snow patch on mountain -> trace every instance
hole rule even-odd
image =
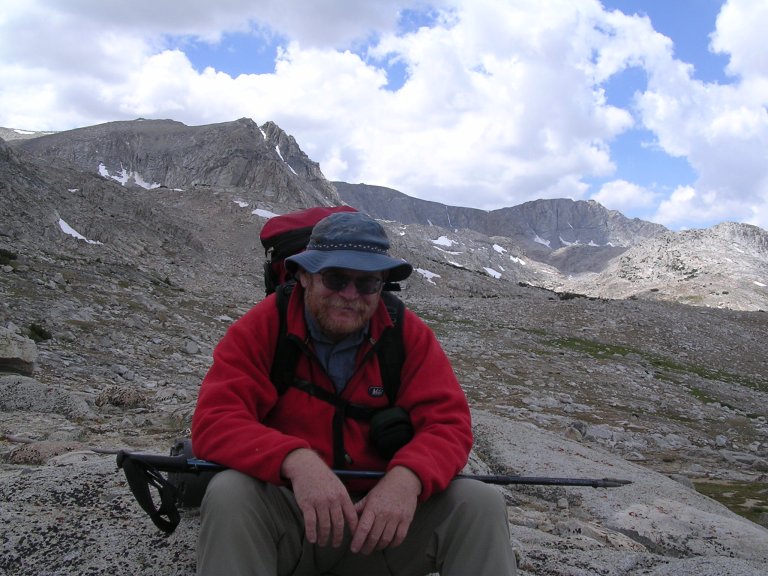
[[[90,240],[78,232],[67,223],[63,219],[59,218],[58,223],[59,227],[64,233],[73,237],[79,240],[83,240],[87,243],[92,244],[103,244],[99,241]]]
[[[437,284],[432,280],[435,278],[440,278],[441,276],[428,270],[420,268],[416,268],[415,271],[422,275],[428,282],[432,284]]]
[[[148,190],[159,188],[161,184],[154,182],[151,183],[146,181],[140,174],[134,171],[129,171],[121,165],[121,170],[112,175],[103,163],[100,163],[98,168],[99,174],[106,178],[109,178],[119,182],[124,186],[125,186],[132,181],[137,185]]]

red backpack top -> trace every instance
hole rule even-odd
[[[275,291],[277,286],[292,279],[284,266],[285,258],[304,250],[309,240],[314,225],[328,215],[338,212],[356,212],[357,210],[349,206],[339,206],[337,207],[314,207],[270,218],[264,225],[260,234],[260,239],[265,251],[264,276],[265,290],[267,295]]]

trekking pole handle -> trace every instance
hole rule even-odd
[[[182,472],[191,471],[190,459],[183,455],[171,456],[159,455],[121,450],[117,452],[117,465],[122,468],[126,459],[132,458],[144,463],[155,467],[163,471],[170,472]],[[223,466],[218,469],[224,470]]]

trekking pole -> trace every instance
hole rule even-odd
[[[502,475],[460,474],[455,479],[471,479],[494,485],[538,485],[561,486],[580,486],[600,488],[612,488],[632,484],[631,480],[608,478],[581,478]],[[196,458],[187,458],[183,455],[173,456],[166,456],[147,454],[129,453],[122,451],[118,455],[118,466],[122,467],[120,454],[126,454],[138,459],[163,471],[176,472],[217,472],[225,470],[224,466],[208,461]],[[342,479],[380,479],[387,473],[382,471],[340,470],[333,469],[333,473]]]
[[[599,488],[607,488],[620,487],[632,483],[631,480],[608,478],[582,478],[503,475],[458,474],[454,479],[471,479],[494,485],[538,485],[561,486],[583,486]],[[332,470],[339,478],[358,479],[378,479],[384,476],[386,472],[370,471],[338,470]]]
[[[130,488],[137,501],[158,528],[167,534],[173,533],[180,520],[178,506],[189,507],[199,506],[211,477],[220,471],[227,470],[225,466],[184,454],[173,453],[169,456],[132,452],[118,449],[116,459],[118,467],[123,469]],[[606,478],[567,478],[528,476],[458,474],[455,479],[474,479],[488,484],[505,485],[522,484],[526,485],[581,486],[600,488],[612,488],[631,484],[630,480]],[[340,479],[380,479],[387,473],[383,471],[332,470]],[[156,490],[158,498],[153,498],[151,487]],[[167,472],[166,477],[161,472]]]

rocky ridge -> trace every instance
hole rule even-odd
[[[758,227],[743,224],[723,223],[706,230],[690,230],[660,235],[630,249],[599,272],[569,279],[566,284],[569,290],[595,296],[616,298],[639,297],[662,300],[670,300],[692,305],[737,309],[753,309],[768,310],[768,232]]]
[[[447,205],[413,198],[394,190],[378,186],[333,182],[343,200],[377,217],[402,223],[436,226],[449,230],[470,230],[487,236],[508,238],[529,258],[552,266],[565,273],[584,272],[600,272],[607,262],[623,252],[629,247],[667,231],[663,226],[635,219],[630,220],[618,212],[607,210],[594,201],[576,202],[568,199],[536,200],[512,207],[489,211]]]
[[[260,197],[273,202],[289,202],[300,206],[335,205],[341,203],[336,190],[323,176],[318,166],[303,153],[294,139],[270,121],[260,128],[253,120],[243,118],[234,122],[192,127],[170,120],[143,120],[110,123],[57,133],[37,138],[12,140],[14,147],[53,164],[74,167],[86,173],[96,173],[124,184],[150,189],[161,188],[184,190],[197,187],[230,190],[258,190]]]
[[[476,262],[460,264],[495,275],[506,269],[497,277],[518,282],[521,260],[529,263],[539,271],[524,280],[562,293],[573,292],[601,298],[637,298],[672,301],[693,305],[748,310],[767,310],[768,303],[768,231],[747,224],[725,223],[707,229],[672,232],[659,225],[625,217],[616,211],[607,210],[594,201],[538,200],[490,212],[444,205],[412,198],[394,190],[375,186],[334,182],[345,201],[378,217],[406,224],[433,227],[455,234],[501,239],[498,244],[508,249],[512,263],[495,258],[500,265]]]
[[[143,199],[140,221],[152,221],[152,210],[165,207],[174,212],[179,204],[196,202],[200,211],[210,210],[205,201],[210,197],[227,199],[261,216],[300,207],[338,204],[343,200],[375,216],[439,239],[449,233],[462,249],[449,249],[437,244],[415,254],[441,266],[441,271],[425,270],[442,278],[443,282],[430,282],[429,289],[445,295],[468,277],[463,270],[491,276],[502,293],[506,283],[523,281],[560,292],[576,292],[599,297],[648,298],[735,309],[762,310],[768,297],[766,231],[739,224],[729,224],[741,247],[735,250],[715,228],[674,234],[658,225],[636,219],[631,220],[592,201],[540,200],[489,212],[422,201],[383,187],[327,182],[318,166],[303,153],[295,140],[270,121],[260,127],[248,119],[193,128],[171,120],[141,120],[116,122],[32,138],[16,138],[10,142],[22,165],[34,166],[35,177],[45,179],[49,185],[66,180],[61,174],[72,174],[66,189],[86,203],[101,207],[105,200],[93,194],[93,189],[103,189],[106,182],[118,183]],[[114,240],[114,224],[92,210],[69,205],[70,198],[58,198],[47,219],[55,223],[63,212],[77,221],[64,220],[81,232],[85,226],[94,241]],[[109,202],[123,204],[122,210],[111,210],[109,218],[118,218],[128,207],[116,192]],[[11,200],[26,205],[31,203],[24,195],[11,194]],[[502,257],[483,249],[487,246],[503,251]],[[214,227],[213,213],[202,228]],[[77,183],[84,178],[90,178],[89,187]],[[736,290],[727,289],[732,277]],[[167,218],[163,228],[174,228]],[[48,185],[41,195],[50,194]]]
[[[765,312],[697,307],[650,299],[606,299],[535,287],[541,278],[563,279],[558,268],[533,260],[510,239],[426,224],[385,222],[396,253],[410,259],[419,270],[402,287],[401,297],[428,322],[449,354],[473,408],[476,441],[470,470],[553,476],[618,477],[634,480],[632,486],[608,490],[531,486],[505,487],[512,539],[523,574],[602,574],[751,575],[764,573],[768,547],[768,374]],[[12,574],[192,574],[198,520],[195,509],[186,512],[177,533],[164,539],[135,503],[110,451],[120,447],[166,454],[173,440],[187,433],[199,383],[211,361],[212,349],[229,324],[262,297],[258,232],[269,212],[281,213],[297,206],[265,199],[257,189],[222,186],[149,189],[95,173],[52,163],[23,149],[0,144],[0,362],[0,433],[0,520],[6,528],[0,547],[0,571]],[[713,231],[760,256],[760,232],[741,225]],[[85,237],[79,239],[64,231],[58,220],[64,220]]]
[[[576,244],[623,247],[634,245],[647,238],[651,238],[667,231],[663,226],[637,219],[629,219],[616,211],[607,210],[594,201],[578,202],[567,199],[539,200],[527,202],[517,206],[488,211],[454,206],[448,206],[435,202],[421,200],[385,187],[339,182],[333,182],[340,195],[346,202],[380,218],[407,224],[427,224],[444,228],[449,230],[466,228],[490,236],[503,236],[522,244],[528,249],[537,249],[531,243],[546,247],[552,250]]]

